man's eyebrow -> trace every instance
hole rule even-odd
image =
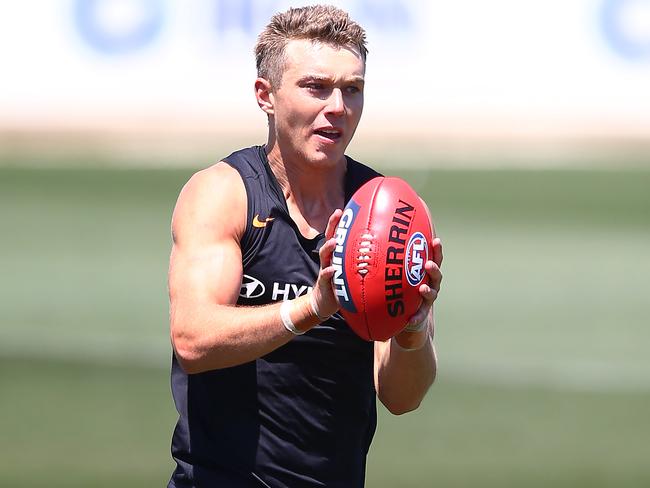
[[[346,81],[354,83],[358,83],[363,84],[365,83],[365,79],[364,77],[359,75],[356,75],[346,79]]]
[[[318,74],[305,74],[305,75],[301,77],[299,81],[330,81],[333,79],[332,78],[326,75]]]
[[[303,76],[299,79],[299,82],[314,81],[330,82],[334,79],[332,77],[322,74],[317,74],[307,74]],[[351,82],[352,83],[358,83],[365,84],[365,78],[359,75],[355,75],[344,79],[343,81],[347,83]]]

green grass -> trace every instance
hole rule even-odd
[[[650,266],[650,171],[437,171],[401,172],[429,203],[445,247],[444,288],[437,306],[437,344],[440,362],[439,381],[418,412],[395,418],[380,409],[380,424],[368,463],[368,487],[645,486],[650,484],[647,455],[650,444],[650,360],[646,351],[650,338],[648,303]],[[169,222],[176,195],[191,172],[184,170],[71,170],[0,168],[0,298],[0,486],[19,487],[163,486],[170,473],[169,441],[175,417],[168,384],[169,344],[167,326],[166,270],[170,243]]]
[[[394,419],[381,410],[380,425],[370,457],[368,472],[368,487],[475,486],[480,482],[484,486],[648,486],[650,473],[646,462],[650,425],[647,421],[650,393],[584,393],[528,388],[512,388],[441,381],[419,412]],[[166,372],[159,368],[97,365],[60,361],[7,358],[0,361],[3,395],[0,401],[3,437],[0,478],[2,486],[94,487],[105,486],[163,486],[171,470],[168,448],[173,419]]]
[[[433,390],[420,411],[405,417],[391,418],[387,415],[382,416],[369,464],[369,487],[404,487],[439,486],[448,487],[505,486],[509,487],[552,486],[575,487],[648,486],[650,479],[647,458],[650,427],[646,419],[650,400],[650,393],[586,393],[529,387],[502,387],[491,385],[443,381]]]
[[[51,487],[165,486],[172,468],[169,456],[169,440],[174,419],[173,407],[170,402],[168,374],[161,368],[135,367],[129,364],[111,366],[58,360],[6,357],[0,361],[0,375],[3,395],[0,399],[2,442],[0,461],[0,485],[8,487],[46,486]]]

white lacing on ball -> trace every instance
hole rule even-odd
[[[363,276],[368,273],[369,262],[372,258],[371,256],[373,249],[373,244],[374,236],[369,233],[364,233],[361,237],[360,247],[358,249],[357,262],[356,264],[357,268],[357,272]]]

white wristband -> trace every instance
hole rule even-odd
[[[400,345],[398,341],[394,338],[393,337],[392,341],[398,349],[405,352],[409,352],[418,351],[424,348],[426,345],[431,339],[430,337],[428,338],[423,343],[423,344],[417,347],[413,348],[407,348],[403,346]]]
[[[282,322],[285,328],[290,332],[295,335],[302,335],[307,331],[302,331],[296,328],[290,316],[290,310],[292,306],[291,304],[291,300],[285,300],[281,305],[280,310],[280,314]]]
[[[321,316],[317,307],[313,292],[311,293],[310,294],[310,305],[313,312],[320,322],[323,322],[329,319],[332,316]]]
[[[405,327],[404,331],[414,333],[421,332],[428,329],[432,319],[431,315],[427,315],[427,317],[422,321],[418,323]],[[417,347],[413,348],[407,348],[399,344],[396,338],[393,338],[393,341],[398,348],[403,351],[408,352],[417,351],[422,349],[432,338],[428,332],[427,335],[428,337],[423,344]]]
[[[407,326],[404,330],[410,332],[420,332],[427,328],[429,324],[430,317],[428,314],[425,319],[418,323]]]

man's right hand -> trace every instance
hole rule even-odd
[[[319,251],[320,263],[320,271],[312,292],[313,296],[312,304],[316,309],[315,311],[319,317],[329,317],[338,311],[340,306],[335,294],[332,280],[335,273],[335,268],[332,264],[332,258],[337,242],[334,236],[336,228],[343,213],[341,209],[336,209],[329,218],[325,234],[326,241]]]

